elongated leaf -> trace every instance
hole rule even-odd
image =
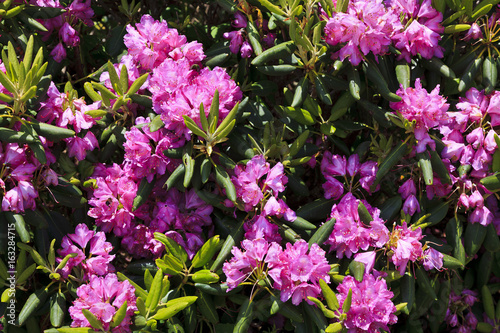
[[[134,211],[144,203],[147,201],[150,194],[153,188],[155,183],[153,179],[150,183],[146,178],[143,178],[138,188],[136,196],[134,199],[132,209]]]
[[[486,227],[485,227],[478,223],[471,223],[467,225],[465,233],[465,239],[464,241],[465,249],[468,255],[472,256],[477,253],[480,248],[481,247],[486,236]]]
[[[58,292],[51,296],[50,305],[50,321],[53,327],[59,327],[63,324],[66,311],[66,299],[64,293]]]
[[[313,243],[314,244],[323,244],[328,238],[333,230],[333,229],[335,225],[335,218],[332,218],[323,224],[311,237],[308,243],[309,247],[311,247]]]
[[[163,272],[160,268],[156,273],[152,283],[151,285],[151,289],[148,291],[148,295],[145,301],[145,305],[147,309],[148,312],[151,312],[155,310],[157,306],[160,299],[162,285],[163,275],[164,277]]]
[[[239,312],[233,332],[234,333],[244,333],[248,332],[248,329],[253,318],[254,313],[253,312],[254,303],[249,301],[251,299],[247,299],[242,305]]]
[[[217,251],[220,240],[219,235],[216,235],[205,242],[205,243],[195,255],[192,261],[192,267],[197,268],[202,267],[210,261]]]
[[[183,176],[185,172],[185,168],[184,164],[180,164],[172,173],[167,180],[164,185],[167,189],[167,190],[173,187],[178,180]]]
[[[44,304],[47,298],[48,294],[48,289],[39,289],[28,297],[18,316],[18,320],[19,326],[23,326],[26,321],[34,312],[37,308]]]
[[[477,73],[480,68],[483,61],[483,58],[477,58],[472,61],[466,69],[465,72],[460,79],[458,87],[458,92],[462,92],[466,90],[471,87],[474,81],[475,77]]]
[[[269,62],[278,59],[282,59],[291,54],[295,51],[296,47],[293,41],[287,41],[274,46],[264,51],[259,55],[252,60],[251,64],[257,66],[264,65]]]
[[[360,100],[361,96],[360,98],[361,83],[358,70],[354,67],[352,67],[350,71],[348,73],[349,91],[354,99],[356,100]]]
[[[116,327],[120,325],[122,323],[126,316],[127,308],[127,301],[125,300],[120,307],[113,316],[112,321],[110,325],[111,328]]]
[[[397,146],[395,147],[387,157],[380,165],[377,172],[375,181],[372,186],[373,190],[381,180],[400,159],[405,155],[408,148],[407,147],[406,143],[402,142]]]
[[[224,169],[217,165],[215,168],[216,176],[216,180],[219,185],[223,186],[226,191],[226,194],[228,198],[232,201],[236,201],[236,191],[235,187],[226,171]]]

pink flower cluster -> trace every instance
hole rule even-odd
[[[204,231],[210,234],[213,230],[211,215],[213,207],[202,200],[196,193],[195,189],[191,189],[183,193],[180,192],[174,188],[167,192],[164,200],[157,201],[153,211],[153,218],[148,228],[158,232],[164,233],[169,237],[173,239],[185,249],[191,259],[194,256],[197,250],[204,244],[204,240],[202,236]]]
[[[338,199],[343,195],[345,186],[349,192],[354,192],[359,185],[364,189],[370,193],[370,188],[374,181],[378,169],[377,162],[373,161],[367,161],[361,164],[359,161],[359,156],[356,154],[351,155],[346,161],[346,156],[334,155],[327,151],[324,154],[321,164],[321,171],[326,180],[322,187],[325,191],[325,198],[329,199],[331,198]],[[343,176],[347,185],[345,185],[334,177]],[[360,176],[359,182],[354,182],[354,177],[358,175]],[[348,176],[352,177],[348,180]],[[379,186],[375,189],[378,190]]]
[[[31,0],[30,3],[37,6],[43,7],[60,8],[66,10],[63,14],[53,18],[40,20],[42,24],[46,27],[48,31],[45,35],[44,40],[48,39],[54,30],[58,30],[58,37],[59,41],[52,51],[51,55],[57,63],[66,58],[66,50],[63,43],[68,47],[74,47],[80,44],[79,32],[74,27],[78,26],[81,22],[88,26],[92,26],[93,24],[92,18],[94,13],[91,7],[91,0],[76,0],[66,7],[60,4],[59,0]]]
[[[276,216],[279,218],[283,217],[288,221],[294,221],[296,218],[295,212],[290,209],[283,200],[278,198],[278,194],[284,191],[288,179],[285,175],[283,165],[279,162],[271,168],[263,155],[256,155],[245,166],[237,165],[234,170],[235,175],[231,177],[236,189],[237,196],[243,203],[244,210],[248,212],[252,210],[260,204],[263,216]],[[264,175],[267,178],[263,179]]]
[[[93,132],[89,131],[96,123],[96,119],[87,114],[86,111],[99,109],[101,102],[97,102],[86,106],[84,98],[74,99],[65,93],[60,93],[55,85],[52,81],[47,92],[47,100],[41,103],[39,111],[37,115],[37,120],[50,124],[53,123],[57,126],[63,128],[72,128],[78,135],[69,138],[63,139],[67,144],[69,157],[75,157],[79,160],[85,159],[87,152],[93,150],[98,147],[98,142]]]
[[[453,290],[450,293],[448,306],[445,319],[448,325],[453,328],[450,332],[457,333],[461,333],[470,332],[476,329],[478,321],[473,313],[471,308],[475,303],[479,301],[477,293],[471,290],[465,289],[460,295],[456,295]]]
[[[417,141],[416,151],[419,153],[424,152],[427,145],[435,151],[435,143],[430,137],[428,131],[446,123],[448,119],[447,111],[449,106],[446,102],[445,98],[439,95],[439,85],[429,94],[422,86],[418,78],[415,83],[415,88],[410,87],[405,89],[401,86],[397,93],[403,99],[399,102],[390,102],[391,108],[397,111],[403,118],[412,123],[411,127]]]
[[[431,0],[425,0],[421,3],[417,0],[406,1],[396,0],[385,1],[379,0],[374,1],[357,0],[349,2],[347,12],[334,12],[325,27],[325,38],[327,43],[334,46],[340,44],[344,45],[333,55],[341,60],[348,58],[355,67],[361,62],[362,58],[371,52],[376,56],[388,53],[391,43],[402,52],[399,58],[403,58],[410,62],[412,56],[419,54],[426,59],[443,56],[443,48],[438,45],[443,28],[440,24],[442,20],[442,14],[431,6]]]
[[[443,265],[443,255],[438,251],[429,246],[425,251],[420,241],[423,237],[421,227],[414,228],[407,228],[407,223],[404,221],[402,225],[396,225],[390,235],[387,245],[387,249],[391,251],[390,259],[396,267],[402,276],[406,270],[408,262],[412,262],[421,261],[426,270],[436,269],[440,270]]]
[[[398,30],[403,29],[396,12],[387,8],[382,0],[368,1],[359,1],[349,1],[349,5],[346,13],[340,12],[333,13],[326,25],[324,30],[325,34],[326,42],[331,45],[343,44],[342,48],[333,56],[337,56],[342,60],[348,58],[353,65],[357,66],[362,60],[362,54],[367,55],[370,51],[376,56],[388,53],[391,42],[391,36]]]
[[[273,287],[281,292],[280,298],[284,302],[291,298],[294,305],[298,305],[303,300],[311,304],[307,296],[317,297],[322,293],[319,284],[319,280],[324,279],[327,283],[331,280],[328,274],[330,267],[325,257],[325,253],[317,244],[313,244],[310,249],[304,240],[300,240],[293,244],[287,243],[285,250],[276,242],[269,243],[261,238],[251,240],[244,240],[241,245],[245,252],[233,246],[232,252],[234,257],[223,265],[223,271],[227,278],[227,283],[231,290],[248,279],[256,284],[260,280],[266,280],[269,275],[274,281]]]
[[[443,136],[442,140],[445,146],[441,154],[443,160],[447,166],[454,186],[460,194],[457,205],[472,211],[468,216],[470,223],[479,223],[485,226],[493,222],[496,228],[500,231],[500,221],[489,205],[485,204],[483,195],[490,193],[478,182],[483,178],[492,174],[491,168],[494,153],[498,148],[494,138],[496,132],[492,127],[500,125],[500,92],[495,92],[490,95],[485,95],[483,91],[472,88],[457,103],[458,112],[448,112],[448,121],[440,127],[440,131]],[[460,172],[460,166],[469,165],[471,169],[467,172]]]
[[[35,200],[39,197],[38,190],[44,188],[49,185],[58,185],[57,174],[48,165],[55,162],[55,156],[47,150],[47,158],[48,164],[42,165],[33,155],[28,145],[20,145],[16,143],[0,143],[0,197],[2,197],[2,211],[11,211],[17,213],[23,212],[27,209],[34,210],[36,206]]]
[[[69,254],[76,253],[77,257],[70,258],[61,273],[64,278],[68,277],[72,270],[78,266],[84,274],[80,277],[84,280],[88,280],[91,276],[96,275],[102,276],[115,271],[114,267],[111,263],[115,256],[109,253],[114,249],[110,242],[106,242],[105,232],[96,232],[91,230],[84,224],[79,224],[75,229],[75,233],[64,236],[61,243],[62,248],[57,252],[61,258],[57,258],[59,263],[62,259]],[[87,251],[87,246],[89,246]]]
[[[204,105],[207,113],[211,104],[215,91],[219,91],[219,120],[222,121],[227,114],[241,98],[242,94],[239,88],[226,72],[222,68],[216,67],[212,70],[208,68],[201,68],[201,62],[205,57],[201,44],[197,42],[187,43],[187,37],[178,34],[177,30],[169,28],[166,22],[158,22],[148,15],[144,15],[135,28],[129,24],[124,39],[130,58],[121,58],[124,64],[138,68],[140,74],[146,71],[153,72],[146,87],[152,94],[154,112],[160,114],[166,128],[171,131],[170,137],[190,139],[191,134],[184,124],[183,115],[187,115],[200,125],[199,114],[200,103]]]
[[[404,58],[407,62],[411,62],[411,57],[420,54],[423,58],[430,59],[434,57],[442,58],[444,49],[438,45],[444,29],[441,25],[443,17],[442,13],[433,8],[431,0],[425,0],[421,1],[417,0],[391,0],[393,10],[403,16],[404,31],[402,30],[392,36],[394,46],[402,52],[398,59]]]
[[[84,284],[79,287],[76,292],[78,297],[69,309],[70,315],[73,321],[70,327],[92,327],[81,310],[86,309],[92,313],[103,325],[103,330],[107,332],[131,332],[132,317],[137,309],[136,304],[135,289],[127,280],[120,282],[115,274],[110,273],[103,277],[99,277],[95,275],[90,276],[90,280],[88,284]],[[125,318],[117,327],[111,328],[110,325],[115,314],[126,300],[127,306]]]
[[[361,283],[350,276],[346,276],[337,288],[339,293],[337,296],[340,307],[342,307],[350,290],[352,290],[352,295],[351,306],[343,323],[344,327],[350,332],[368,332],[373,333],[380,332],[381,329],[388,331],[388,326],[397,322],[397,318],[395,314],[396,308],[391,299],[394,295],[387,287],[386,281],[380,277],[377,278],[370,274],[365,274]]]
[[[136,120],[136,126],[143,126],[141,127],[133,127],[125,133],[125,140],[124,147],[125,151],[124,158],[124,164],[134,171],[134,176],[140,179],[146,177],[149,183],[152,181],[155,175],[163,175],[168,171],[172,172],[179,163],[179,162],[164,156],[163,151],[167,149],[178,148],[184,144],[184,139],[179,139],[171,135],[169,131],[163,128],[151,133],[149,126],[150,122],[149,118],[138,117]]]
[[[359,217],[358,208],[360,201],[353,196],[352,193],[347,193],[340,201],[340,202],[332,207],[330,218],[336,218],[334,229],[328,239],[325,243],[330,245],[330,251],[336,251],[337,258],[343,258],[344,255],[350,258],[352,254],[362,250],[366,250],[370,247],[381,248],[386,244],[389,239],[389,231],[380,217],[380,210],[372,207],[365,201],[362,201],[373,219],[369,225],[365,225]]]

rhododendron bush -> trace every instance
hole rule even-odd
[[[0,328],[6,332],[435,332],[500,332],[500,86],[498,82],[500,18],[500,0],[259,0],[173,1],[8,0],[0,3],[0,202]]]

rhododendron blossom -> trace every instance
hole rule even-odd
[[[412,123],[411,127],[417,141],[416,150],[419,153],[424,152],[427,146],[434,150],[435,148],[435,143],[430,137],[428,131],[443,124],[448,120],[447,111],[449,106],[446,102],[445,98],[439,95],[439,85],[429,93],[423,87],[418,77],[415,82],[415,88],[410,87],[405,89],[401,86],[397,93],[403,99],[399,102],[391,102],[390,106],[400,114],[403,118]]]
[[[78,297],[69,309],[69,312],[73,321],[70,327],[92,327],[81,310],[86,309],[92,313],[101,323],[104,331],[117,332],[131,332],[132,317],[137,309],[136,304],[135,289],[127,280],[120,282],[115,274],[110,273],[103,277],[99,277],[95,275],[90,276],[90,280],[88,284],[84,284],[77,288],[76,293]],[[124,320],[117,327],[111,328],[110,325],[115,314],[126,300],[127,304]]]
[[[281,246],[275,242],[269,243],[261,237],[253,240],[244,240],[241,245],[245,252],[236,247],[232,249],[233,258],[224,264],[223,269],[229,287],[228,291],[248,280],[254,283],[271,277],[274,282],[273,287],[281,291],[280,299],[284,302],[291,298],[294,305],[298,305],[305,299],[309,304],[313,304],[306,296],[316,297],[322,292],[318,281],[322,279],[327,283],[331,280],[328,274],[330,267],[325,257],[325,253],[317,244],[313,244],[310,249],[304,240],[299,240],[293,245],[288,242],[284,251]]]
[[[391,299],[394,294],[387,289],[386,281],[380,277],[376,278],[370,274],[364,274],[363,279],[360,283],[351,276],[346,276],[337,288],[338,293],[337,297],[341,308],[350,290],[352,291],[351,307],[346,314],[347,316],[342,325],[350,332],[380,332],[381,329],[388,331],[388,326],[397,322],[397,318],[395,314],[396,308]]]
[[[111,262],[116,256],[109,253],[114,249],[111,243],[107,242],[104,232],[96,232],[91,230],[84,224],[79,224],[75,229],[75,233],[63,237],[61,244],[62,248],[57,253],[62,257],[57,259],[59,263],[65,256],[72,253],[76,253],[77,257],[70,258],[62,270],[63,277],[67,277],[71,272],[73,268],[78,266],[84,273],[82,278],[86,280],[93,275],[97,275],[101,276],[116,271]],[[88,245],[88,251],[86,249]]]
[[[369,225],[363,223],[359,217],[358,208],[360,201],[354,197],[351,193],[347,193],[340,202],[332,207],[330,218],[336,218],[334,229],[328,239],[325,243],[330,245],[330,251],[335,251],[338,258],[343,258],[345,256],[349,258],[355,253],[361,250],[367,250],[369,247],[382,248],[389,239],[389,231],[380,217],[380,210],[372,207],[365,201],[363,202],[373,219]]]

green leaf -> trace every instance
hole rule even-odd
[[[258,0],[260,4],[266,8],[272,13],[282,16],[286,17],[287,16],[285,12],[280,8],[269,1],[267,0]]]
[[[18,214],[16,214],[10,211],[9,211],[4,212],[4,213],[7,220],[10,224],[14,224],[17,233],[23,243],[27,243],[30,242],[31,238],[30,234],[27,228],[26,229],[26,224],[22,215]]]
[[[128,90],[126,94],[129,96],[131,96],[137,92],[140,89],[147,79],[149,75],[149,73],[146,73],[142,75],[134,81]]]
[[[145,305],[149,313],[153,312],[156,308],[160,299],[162,285],[162,281],[164,276],[162,269],[160,268],[156,273],[152,283],[151,285],[151,289],[148,291],[148,295],[145,301]]]
[[[219,118],[219,94],[218,90],[216,90],[213,97],[208,118],[209,129],[211,133],[214,133],[216,129]]]
[[[111,61],[108,61],[107,66],[108,71],[111,84],[113,88],[119,95],[123,96],[124,92],[120,83],[120,79],[119,78],[115,68]]]
[[[349,92],[355,100],[360,100],[361,83],[359,75],[359,73],[356,67],[351,67],[351,69],[348,73]]]
[[[189,153],[185,152],[182,159],[185,167],[184,177],[183,182],[183,186],[186,188],[190,185],[191,181],[194,171],[195,160],[193,159]]]
[[[441,158],[438,153],[434,150],[430,151],[431,156],[431,160],[432,170],[435,171],[443,183],[451,184],[451,178],[449,173]]]
[[[179,259],[167,254],[161,259],[156,259],[155,262],[158,267],[163,270],[166,274],[173,275],[177,275],[182,271],[183,267],[183,266]]]
[[[161,119],[161,115],[157,115],[152,119],[150,125],[149,123],[150,132],[155,132],[161,128],[164,127],[165,124],[164,123]]]
[[[477,58],[472,61],[466,69],[465,72],[460,79],[458,87],[458,92],[462,92],[468,89],[473,85],[475,77],[483,61],[483,58]]]
[[[217,324],[219,321],[219,317],[216,310],[216,307],[211,296],[206,294],[207,293],[199,292],[198,295],[198,299],[196,303],[204,319],[208,320],[211,324]]]
[[[172,173],[167,180],[164,185],[167,189],[168,190],[172,188],[179,179],[183,176],[185,172],[185,168],[184,164],[180,164]]]
[[[157,232],[154,233],[154,238],[164,244],[166,249],[166,252],[172,255],[181,261],[181,263],[185,263],[187,261],[188,257],[187,253],[183,247],[178,244],[175,240],[171,238],[166,236],[165,234]]]
[[[287,107],[281,107],[286,114],[299,123],[305,125],[314,125],[315,121],[312,116],[310,112],[304,109],[299,108]]]
[[[391,102],[397,102],[401,101],[401,97],[390,91],[389,87],[387,82],[376,65],[372,63],[363,62],[362,66],[369,80],[373,83],[376,90],[379,91],[382,96],[387,100]]]
[[[433,300],[438,300],[437,296],[430,282],[429,278],[427,274],[422,267],[418,267],[415,271],[416,276],[416,280],[420,288],[421,289],[430,296],[431,296]]]
[[[103,330],[103,325],[101,321],[91,312],[87,309],[82,309],[82,312],[85,317],[89,322],[92,327],[97,330]]]
[[[134,211],[148,200],[150,194],[153,188],[155,183],[154,179],[150,182],[148,182],[147,178],[143,178],[138,188],[136,196],[133,202],[132,211]]]
[[[192,267],[197,268],[202,267],[208,263],[212,258],[215,254],[219,246],[220,240],[220,236],[216,235],[211,238],[207,241],[204,244],[196,254],[192,260]]]
[[[422,153],[418,153],[417,156],[419,159],[419,165],[421,169],[423,178],[426,185],[433,185],[433,178],[434,180],[432,166],[429,154],[427,151]]]
[[[122,323],[126,316],[127,308],[127,301],[125,300],[120,307],[113,316],[112,320],[110,324],[110,327],[113,328],[118,326]]]
[[[333,106],[331,110],[331,114],[328,120],[331,122],[335,121],[339,119],[343,116],[345,115],[348,110],[356,101],[356,100],[349,91],[346,91],[340,96]]]
[[[333,105],[332,100],[327,87],[326,85],[320,76],[314,76],[314,81],[316,89],[318,96],[322,102],[328,105]]]
[[[296,66],[287,64],[282,64],[284,65],[268,65],[256,66],[257,70],[264,74],[271,76],[283,76],[291,74],[296,68]]]
[[[341,323],[340,322],[336,322],[331,324],[326,328],[325,333],[338,333],[342,331],[343,329],[343,327]]]
[[[116,99],[119,97],[116,95],[103,85],[99,83],[93,81],[92,83],[91,81],[92,86],[100,92],[101,92],[101,96],[108,99]],[[115,73],[116,75],[116,72]]]
[[[65,295],[61,292],[57,292],[51,296],[50,303],[50,321],[53,327],[59,327],[63,324],[66,311],[66,300]]]
[[[486,285],[483,285],[481,290],[482,300],[483,305],[486,315],[491,319],[495,320],[495,310],[492,296],[490,291]]]
[[[255,54],[258,56],[262,53],[262,47],[259,41],[260,37],[259,38],[259,33],[254,24],[252,21],[248,21],[247,24],[246,31],[247,29],[248,38]]]
[[[245,222],[243,218],[240,221],[232,231],[227,237],[216,259],[209,270],[213,271],[217,271],[226,260],[231,253],[232,248],[242,240],[244,232],[244,224]]]
[[[469,30],[472,27],[468,24],[457,24],[455,25],[450,25],[446,27],[445,26],[444,33],[447,34],[451,34],[458,33]]]
[[[323,279],[320,279],[319,283],[322,291],[322,293],[326,301],[328,306],[331,310],[335,311],[339,309],[339,303],[336,296],[334,292],[327,284]]]
[[[398,146],[395,147],[387,157],[383,161],[380,165],[377,172],[375,181],[372,186],[372,190],[378,185],[381,180],[390,170],[402,157],[406,155],[406,152],[408,148],[405,142],[401,142]]]
[[[488,3],[488,1],[482,1],[480,5],[478,5],[472,13],[471,18],[470,16],[471,21],[475,21],[475,20],[483,15],[485,15],[492,9],[493,5],[492,3]]]
[[[450,68],[439,59],[435,57],[431,58],[433,59],[426,59],[422,58],[422,60],[423,66],[432,71],[438,72],[443,76],[447,78],[452,79],[456,78],[456,76],[452,69]]]
[[[485,227],[478,223],[468,223],[465,233],[465,239],[464,241],[465,249],[468,255],[472,256],[477,253],[477,252],[481,247],[484,240],[486,236],[486,227]]]
[[[216,178],[217,183],[225,188],[227,197],[232,201],[235,202],[236,200],[236,192],[235,187],[230,178],[230,177],[224,169],[217,165],[215,166]]]
[[[128,72],[127,67],[123,64],[122,63],[120,74],[120,79],[119,84],[122,91],[123,92],[124,92],[128,91],[129,87],[129,83]]]
[[[358,282],[362,282],[364,273],[365,269],[365,264],[354,260],[349,264],[349,271],[355,278]]]
[[[361,200],[359,202],[357,211],[360,219],[365,225],[369,225],[373,220],[373,218],[366,207]]]
[[[402,309],[404,313],[409,314],[414,303],[415,299],[415,278],[408,272],[406,272],[401,279],[401,296],[402,302],[406,302],[408,304],[407,305],[406,309]]]
[[[193,134],[201,137],[206,140],[207,140],[207,136],[198,126],[191,118],[185,115],[183,115],[184,122],[186,126]]]
[[[252,60],[251,65],[257,66],[264,65],[269,62],[278,59],[282,59],[290,55],[295,51],[296,47],[293,41],[287,41],[274,46],[264,51],[259,55]]]
[[[191,278],[192,278],[193,282],[206,284],[217,283],[219,280],[219,275],[209,270],[201,270],[194,273]]]
[[[159,309],[157,313],[153,316],[154,319],[159,320],[165,320],[169,319],[174,316],[179,312],[186,308],[186,307],[190,305],[188,302],[178,302],[166,308]]]
[[[314,244],[322,244],[326,241],[333,230],[333,229],[335,225],[335,218],[332,218],[323,224],[311,237],[308,243],[309,247],[310,247]]]
[[[492,175],[484,178],[480,180],[480,183],[486,187],[489,190],[493,192],[500,190],[500,172],[494,172],[496,173]]]
[[[249,300],[251,299],[247,299],[242,305],[238,314],[235,325],[233,331],[233,333],[247,333],[249,327],[254,315],[253,306],[254,308],[254,303]]]
[[[459,260],[453,257],[446,254],[443,254],[443,267],[451,269],[464,268],[464,264]]]
[[[40,289],[31,294],[26,301],[20,312],[18,316],[18,322],[19,326],[23,326],[27,319],[33,315],[34,311],[36,311],[40,306],[44,304],[47,298],[48,294],[48,289]]]
[[[401,61],[397,61],[395,69],[396,73],[396,76],[398,81],[403,87],[405,89],[410,87],[410,82],[411,74],[410,65],[404,60],[399,60]]]
[[[21,285],[30,277],[32,276],[34,271],[36,270],[37,265],[38,264],[34,263],[28,267],[21,272],[20,269],[21,269],[19,263],[17,268],[18,270],[18,276],[16,276],[16,284]]]
[[[309,80],[306,75],[304,77],[300,79],[296,88],[291,105],[293,107],[299,107],[305,99],[308,92],[309,86]]]
[[[118,272],[116,273],[119,280],[122,281],[127,280],[135,289],[135,294],[143,299],[146,299],[148,295],[146,291],[136,283],[132,280],[130,279],[122,273],[120,272]]]
[[[351,307],[352,295],[352,290],[350,287],[348,294],[343,303],[342,308],[342,312],[344,313],[348,313]]]
[[[486,94],[490,94],[494,90],[497,83],[498,73],[497,64],[495,59],[490,55],[488,55],[484,61],[483,66],[483,84],[485,87],[485,92]]]

